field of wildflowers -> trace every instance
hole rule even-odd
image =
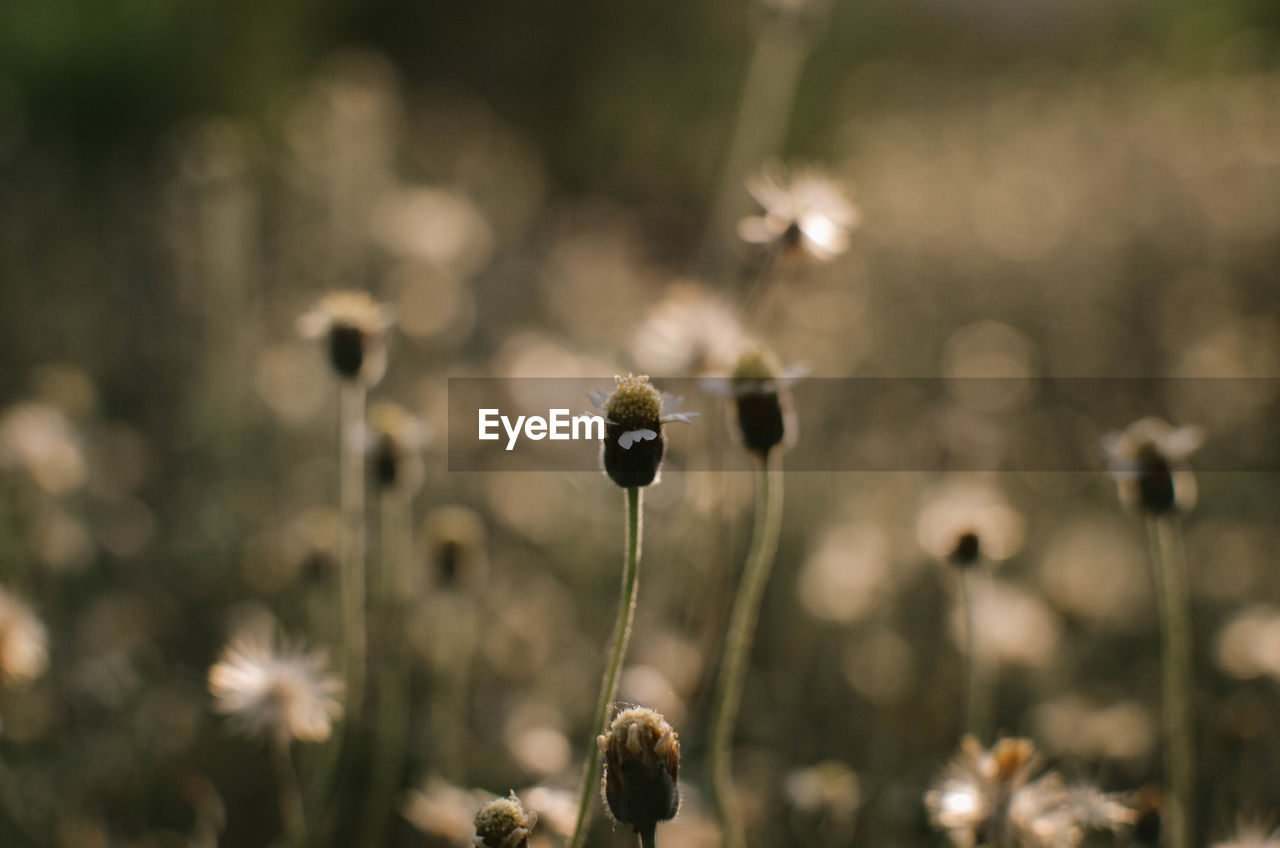
[[[9,848],[321,847],[606,848],[1277,846],[1280,842],[1280,213],[1280,18],[1264,3],[920,3],[789,0],[651,5],[327,3],[265,6],[51,1],[0,13],[0,733],[0,847]],[[570,413],[600,416],[603,437],[570,443],[571,469],[516,444],[517,465],[475,460],[477,408],[454,383],[490,387],[513,413],[546,412],[552,379],[587,384]]]

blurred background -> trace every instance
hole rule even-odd
[[[274,844],[281,830],[266,753],[212,712],[205,675],[238,625],[268,616],[312,644],[327,644],[315,610],[336,579],[337,387],[320,349],[297,334],[295,319],[332,288],[364,288],[395,309],[387,375],[370,395],[403,403],[430,431],[422,490],[412,493],[413,567],[423,580],[407,633],[414,715],[399,794],[381,845],[467,845],[477,799],[515,789],[543,815],[538,844],[552,845],[580,775],[621,566],[622,492],[598,473],[449,473],[444,462],[448,376],[608,378],[619,371],[683,378],[722,371],[744,331],[821,377],[1280,377],[1280,6],[1263,0],[1164,3],[985,0],[578,3],[247,2],[15,0],[0,13],[0,582],[44,623],[49,663],[35,679],[0,661],[0,844],[20,846],[157,846]],[[1066,774],[1122,791],[1159,783],[1159,641],[1141,521],[1123,512],[1102,474],[791,473],[779,558],[763,611],[735,755],[754,845],[937,845],[920,797],[957,746],[961,687],[953,575],[929,553],[940,504],[997,505],[998,568],[979,600],[979,644],[999,670],[995,725],[1033,738]],[[1280,590],[1275,475],[1204,473],[1189,522],[1204,840],[1279,809]],[[703,732],[723,627],[751,527],[747,478],[673,472],[649,492],[638,619],[620,698],[660,709],[682,735],[686,806],[661,837],[670,846],[719,844],[706,813]],[[737,326],[755,262],[733,229],[755,206],[742,181],[772,158],[825,167],[861,212],[846,253],[785,275],[753,327]],[[903,420],[921,421],[959,457],[1000,457],[1005,436],[1047,414],[1022,394],[975,396],[959,388],[942,399],[888,386],[875,406],[850,410],[839,433],[799,429],[801,439],[896,445]],[[1275,392],[1223,405],[1151,385],[1150,413],[1204,426],[1209,443],[1277,426]],[[719,409],[672,437],[671,453],[735,450]],[[598,816],[593,845],[630,844]],[[1079,422],[1081,433],[1124,426],[1120,420]],[[0,624],[0,660],[17,638]],[[319,765],[300,750],[303,782]]]

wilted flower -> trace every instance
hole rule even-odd
[[[4,590],[0,590],[0,674],[6,683],[12,685],[25,684],[42,674],[48,664],[47,634],[44,626],[32,610],[24,603]]]
[[[313,309],[300,316],[297,325],[300,334],[307,338],[326,338],[330,363],[337,374],[344,379],[359,380],[368,385],[376,384],[382,378],[386,365],[385,331],[393,324],[387,307],[376,302],[368,293],[361,291],[336,291],[325,295]]]
[[[234,641],[225,648],[219,660],[209,671],[208,684],[218,712],[228,715],[237,728],[249,736],[294,738],[303,741],[323,741],[329,737],[332,725],[342,714],[342,707],[337,699],[342,683],[327,673],[327,659],[323,652],[307,652],[300,647],[285,645],[277,647],[272,638],[244,637]]]
[[[736,425],[744,446],[763,461],[774,447],[791,443],[795,437],[795,420],[787,387],[804,372],[803,367],[794,366],[784,371],[771,351],[760,347],[750,347],[740,354],[728,379],[703,381],[708,391],[733,397]]]
[[[651,373],[698,376],[729,368],[742,343],[744,332],[735,313],[729,305],[700,286],[679,282],[650,311],[633,336],[632,353],[637,364]]]
[[[1109,432],[1102,441],[1109,472],[1117,481],[1121,498],[1125,505],[1153,514],[1189,511],[1194,506],[1196,498],[1195,478],[1188,469],[1186,459],[1203,444],[1204,434],[1201,428],[1193,426],[1176,427],[1157,417],[1144,417],[1121,431]]]
[[[947,831],[954,844],[963,848],[986,844],[1022,848],[1051,848],[1077,846],[1087,831],[1101,828],[1115,829],[1133,822],[1133,812],[1115,798],[1087,785],[1065,788],[1056,772],[1041,773],[1041,764],[1033,743],[1027,739],[1002,739],[987,751],[972,737],[964,737],[960,754],[950,763],[946,773],[924,798],[932,823]]]
[[[605,769],[602,790],[607,809],[615,822],[635,828],[637,833],[655,827],[658,822],[670,820],[677,814],[680,802],[678,778],[680,748],[677,735],[661,714],[647,708],[635,707],[619,712],[606,733],[598,737],[597,743],[605,759]]]
[[[616,377],[618,387],[610,394],[600,389],[589,394],[595,406],[605,413],[606,433],[601,447],[605,472],[618,485],[625,488],[646,486],[656,481],[664,453],[665,440],[661,424],[677,421],[688,424],[699,413],[678,411],[682,399],[657,391],[646,376]]]
[[[424,474],[421,452],[427,443],[427,432],[424,424],[414,415],[398,404],[382,401],[372,405],[367,413],[368,429],[366,445],[372,455],[371,469],[378,486],[389,489],[397,487],[412,493],[422,485]]]
[[[447,588],[479,585],[485,578],[487,570],[485,524],[479,513],[469,507],[458,505],[445,505],[432,510],[424,519],[424,535],[432,584]]]
[[[473,840],[475,848],[528,848],[530,835],[537,821],[537,814],[526,810],[513,790],[507,798],[498,798],[486,804],[475,816],[475,835]]]
[[[747,188],[762,208],[762,214],[743,218],[737,227],[740,237],[749,243],[764,245],[791,255],[801,255],[825,262],[847,250],[849,232],[859,224],[859,211],[847,198],[839,184],[816,170],[801,169],[789,174],[778,165],[770,165],[747,183]]]

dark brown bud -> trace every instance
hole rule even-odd
[[[757,348],[746,351],[740,356],[731,375],[731,384],[735,403],[736,421],[743,446],[762,459],[766,458],[771,450],[783,444],[794,431],[794,423],[790,408],[790,398],[782,383],[782,371],[774,356],[766,350]]]
[[[477,814],[475,820],[476,834],[473,841],[475,848],[528,848],[530,836],[537,821],[537,814],[526,810],[515,793],[511,792],[507,798],[500,798],[486,804]]]
[[[951,551],[948,558],[951,563],[959,567],[964,568],[974,565],[979,561],[981,554],[981,544],[979,535],[974,530],[968,530],[959,534]]]
[[[638,832],[651,829],[659,822],[673,819],[678,811],[680,800],[678,787],[679,749],[678,736],[661,714],[646,708],[631,708],[617,714],[607,733],[596,740],[606,761],[602,790],[607,809],[617,823],[632,827]]]

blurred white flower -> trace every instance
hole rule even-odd
[[[762,208],[762,214],[743,218],[738,224],[738,234],[747,243],[765,245],[791,255],[803,255],[825,263],[847,250],[850,231],[859,224],[860,212],[848,199],[839,183],[814,169],[798,169],[790,173],[774,162],[765,167],[760,174],[747,182],[747,188]]]
[[[226,714],[240,731],[250,736],[295,738],[300,741],[323,741],[329,737],[333,722],[340,718],[343,710],[337,697],[341,690],[341,682],[327,673],[327,658],[323,652],[307,652],[300,647],[285,645],[277,647],[271,637],[247,636],[235,640],[225,648],[220,659],[209,671],[208,684],[218,712]]]

